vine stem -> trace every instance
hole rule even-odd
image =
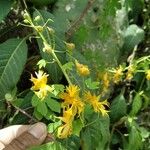
[[[66,79],[70,86],[71,84],[72,86],[72,83],[65,69],[64,69],[62,64],[55,53],[54,49],[52,49],[52,51],[47,54],[53,55],[52,56],[56,61],[58,65],[62,71]],[[48,45],[49,45],[48,41],[46,39],[43,34],[39,31],[37,31],[36,27],[32,21],[32,18],[31,18],[29,13],[27,11],[29,18],[29,22],[32,28],[34,28],[37,33],[38,33],[40,37],[43,41],[43,43],[47,44]]]
[[[69,84],[70,85],[72,85],[72,83],[66,71],[67,70],[64,70],[63,66],[58,58],[55,53],[54,50],[50,53],[49,54],[53,56],[53,57],[56,61],[63,73],[65,77]],[[42,35],[39,31],[39,34],[41,38],[45,43],[49,45],[47,41],[43,35],[43,33]]]
[[[72,83],[66,71],[64,70],[62,65],[55,53],[54,51],[51,53],[54,58],[61,69],[63,73],[66,78],[67,82],[68,80],[69,85],[72,85]]]
[[[38,120],[34,118],[25,111],[20,108],[16,106],[11,103],[8,103],[12,106],[17,110],[32,120],[36,123],[39,122]]]

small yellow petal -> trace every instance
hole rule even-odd
[[[149,80],[150,80],[150,70],[147,70],[146,73],[146,79]]]
[[[82,76],[86,76],[90,74],[90,72],[88,66],[86,65],[80,64],[76,59],[75,63],[78,74]]]

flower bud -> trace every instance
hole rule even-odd
[[[34,20],[35,22],[36,20],[36,22],[41,20],[41,17],[39,15],[35,17]]]
[[[53,51],[52,47],[47,43],[44,42],[43,44],[44,44],[43,52],[46,52],[51,53]]]
[[[48,27],[47,28],[50,33],[50,34],[54,34],[55,32],[52,28]]]
[[[37,31],[38,32],[42,32],[43,31],[43,27],[41,26],[35,26],[35,28]]]

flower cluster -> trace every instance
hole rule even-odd
[[[108,104],[107,100],[101,102],[100,100],[99,102],[100,96],[96,96],[94,93],[93,96],[90,92],[86,92],[85,95],[85,101],[90,104],[91,104],[95,112],[99,112],[103,115],[101,116],[104,116],[108,114],[108,112],[105,108],[105,106],[109,106],[109,102]]]
[[[79,91],[80,91],[79,87],[75,85],[71,85],[66,88],[66,92],[62,93],[60,96],[60,97],[63,101],[62,105],[63,109],[63,117],[61,119],[65,124],[63,126],[59,127],[58,131],[58,135],[60,138],[64,138],[68,137],[71,133],[72,127],[72,120],[73,122],[75,115],[80,116],[81,113],[84,109],[84,104],[81,100],[79,95]]]
[[[53,88],[48,85],[47,84],[47,79],[48,75],[41,70],[39,70],[38,74],[36,71],[35,73],[37,77],[38,78],[33,77],[33,75],[31,75],[31,79],[30,79],[33,83],[34,84],[31,88],[31,90],[33,90],[36,95],[42,100],[46,97],[47,93],[48,92],[52,92]]]
[[[103,117],[104,116],[107,115],[108,111],[106,110],[105,106],[109,106],[108,102],[106,100],[101,102],[99,101],[100,97],[100,96],[93,95],[89,92],[86,92],[83,97],[84,101],[80,98],[79,94],[80,90],[76,85],[71,85],[67,87],[65,92],[60,95],[60,97],[63,101],[62,105],[63,109],[63,117],[60,117],[60,118],[64,123],[64,125],[60,126],[58,130],[58,134],[59,138],[65,138],[72,134],[72,123],[76,115],[78,117],[84,111],[84,107],[86,103],[91,105],[96,113],[101,113]]]
[[[123,73],[123,68],[120,64],[120,66],[114,70],[114,75],[113,79],[114,83],[118,84],[122,77]]]

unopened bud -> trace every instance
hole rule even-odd
[[[55,32],[52,28],[48,27],[47,28],[50,33],[50,34],[54,34]]]
[[[43,44],[44,44],[43,52],[46,52],[51,53],[53,51],[52,47],[47,43],[44,42]]]
[[[73,43],[69,43],[65,42],[67,50],[71,51],[75,48],[75,44]]]
[[[24,19],[23,22],[27,24],[30,22],[26,19]]]
[[[40,21],[41,17],[39,15],[35,17],[34,20],[34,21],[38,22],[36,21]]]
[[[30,21],[31,20],[29,15],[26,11],[23,15],[24,19]]]
[[[13,99],[12,95],[10,93],[6,93],[5,95],[5,99],[8,101],[12,101]]]
[[[36,32],[42,32],[43,31],[43,27],[41,26],[37,26],[34,28],[38,31]]]

